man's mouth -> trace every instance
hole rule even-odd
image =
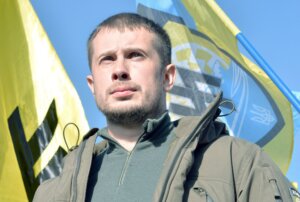
[[[110,93],[110,94],[121,93],[130,92],[134,92],[137,90],[131,87],[125,87],[119,86],[121,87],[117,87],[113,89]]]
[[[136,88],[127,86],[120,86],[113,88],[110,92],[111,95],[116,98],[125,99],[132,96],[137,90]]]

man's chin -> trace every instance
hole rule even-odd
[[[110,110],[105,109],[101,110],[106,117],[108,121],[115,124],[124,125],[134,125],[141,124],[148,118],[149,114],[148,110],[145,110],[145,108],[139,107],[130,107],[130,109],[127,105],[127,107]]]

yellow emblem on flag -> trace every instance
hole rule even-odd
[[[183,115],[196,115],[201,113],[213,99],[212,96],[221,89],[225,89],[224,100],[231,100],[235,106],[236,110],[230,115],[231,119],[228,123],[231,134],[240,137],[245,138],[257,143],[264,148],[264,149],[279,166],[283,172],[287,172],[291,158],[293,146],[293,128],[290,104],[266,74],[238,51],[237,47],[231,49],[232,56],[212,40],[202,33],[188,29],[185,25],[175,22],[169,21],[163,26],[170,34],[172,45],[172,61],[177,67],[178,73],[174,87],[167,97],[168,104],[172,115],[174,119],[178,118]],[[257,92],[252,88],[263,89],[264,94],[267,98],[261,106],[259,99],[253,102],[254,97],[252,97],[252,102],[249,98]],[[265,128],[266,133],[262,132],[262,135],[254,134],[249,124],[247,128],[245,123],[250,121],[255,123],[257,127]],[[269,105],[268,100],[276,111],[271,113],[270,109],[264,107]],[[220,27],[218,32],[222,32],[222,27]],[[258,97],[263,97],[263,93]],[[284,145],[285,149],[280,148]],[[176,29],[176,33],[172,32]]]

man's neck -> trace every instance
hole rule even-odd
[[[108,131],[109,135],[113,138],[123,147],[128,151],[132,151],[138,140],[141,135],[143,134],[144,130],[143,126],[141,124],[137,126],[126,126],[126,127],[111,123],[108,122]]]

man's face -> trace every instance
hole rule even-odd
[[[147,118],[155,117],[165,109],[165,91],[171,88],[173,81],[170,81],[168,70],[162,69],[159,55],[155,47],[155,42],[156,36],[152,33],[142,28],[132,30],[126,29],[122,32],[117,29],[109,29],[103,28],[97,35],[92,42],[93,54],[91,58],[92,70],[92,74],[87,77],[88,83],[91,90],[95,97],[99,109],[105,114],[108,121],[121,124],[139,124]],[[173,72],[175,73],[175,67],[171,66],[174,68]],[[170,69],[167,65],[166,69]]]

